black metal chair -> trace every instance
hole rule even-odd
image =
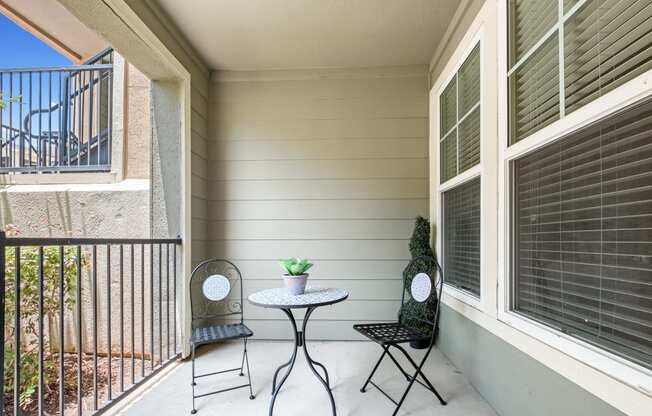
[[[364,393],[370,383],[396,405],[393,415],[397,414],[404,401],[415,382],[430,390],[439,400],[443,406],[446,402],[423,373],[422,369],[432,350],[435,340],[443,282],[443,271],[435,258],[426,256],[413,259],[404,271],[402,300],[397,322],[387,323],[359,324],[352,327],[364,336],[379,344],[383,351],[380,357],[360,391]],[[382,361],[386,356],[396,365],[409,384],[398,402],[371,380]],[[428,342],[426,354],[418,365],[401,344],[412,342],[424,342]],[[391,346],[403,353],[414,369],[414,374],[409,374],[399,363],[390,350]],[[411,303],[411,308],[406,308],[406,303]],[[408,284],[407,278],[414,276]],[[424,319],[424,315],[433,319]]]
[[[191,275],[190,282],[190,293],[192,324],[191,342],[192,376],[192,407],[191,414],[196,414],[195,399],[206,396],[246,387],[250,389],[250,399],[255,399],[252,389],[247,350],[247,339],[254,334],[244,323],[243,305],[242,277],[238,268],[230,261],[219,259],[211,259],[203,262],[196,266]],[[235,339],[243,339],[244,349],[240,368],[236,368],[203,374],[195,375],[195,350],[200,346]],[[240,376],[244,376],[243,370],[246,362],[248,384],[195,395],[196,379],[208,376],[236,371],[240,371]],[[231,318],[235,316],[240,316],[240,323],[216,324],[214,320]],[[229,297],[232,292],[236,292],[233,296]]]

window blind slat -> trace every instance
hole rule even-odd
[[[444,267],[445,281],[450,284],[468,291],[476,296],[480,296],[480,178],[476,178],[444,193],[443,198]]]
[[[460,173],[476,165],[480,162],[480,108],[478,107],[459,124],[459,144],[460,148],[459,163],[459,171]]]
[[[476,105],[480,100],[480,62],[479,43],[474,48],[460,68],[458,72],[459,92],[458,90],[459,108],[459,113],[458,117],[460,118]]]
[[[440,143],[440,174],[442,183],[457,175],[457,128],[444,139]]]
[[[594,0],[587,2],[567,20],[564,30],[565,90],[566,113],[571,112],[642,73],[652,68],[652,5],[646,0]]]
[[[558,38],[555,34],[549,39],[522,65],[509,77],[510,101],[510,136],[513,144],[535,131],[559,119],[559,101]]]
[[[557,1],[525,0],[510,0],[509,5],[509,24],[511,32],[515,34],[513,38],[509,53],[511,66],[518,62],[529,49],[534,46],[539,39],[554,25],[557,19]]]
[[[457,122],[457,78],[453,76],[453,78],[440,96],[440,134],[442,138]]]
[[[652,204],[652,100],[648,100],[563,138],[515,161],[513,172],[515,183],[514,253],[516,264],[513,275],[514,289],[513,309],[532,318],[542,320],[652,369]]]

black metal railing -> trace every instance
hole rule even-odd
[[[111,157],[112,96],[113,84],[113,53],[109,48],[82,65],[66,67],[15,69],[0,69],[0,91],[4,105],[0,110],[0,173],[66,172],[71,171],[105,171],[110,169]]]
[[[0,383],[3,391],[0,407],[6,415],[23,415],[66,414],[91,415],[106,409],[120,397],[137,386],[177,357],[179,352],[177,292],[180,258],[180,239],[19,238],[8,238],[0,232],[0,297],[2,304],[0,319],[3,329],[0,333],[3,355]]]

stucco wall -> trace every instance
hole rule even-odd
[[[355,339],[358,335],[350,328],[354,322],[393,320],[399,304],[401,271],[409,257],[408,244],[415,216],[427,214],[427,84],[425,67],[407,67],[357,70],[308,71],[276,71],[249,73],[215,73],[211,87],[209,148],[209,217],[204,233],[209,239],[210,255],[232,259],[243,271],[245,296],[257,290],[281,285],[282,272],[276,259],[297,256],[312,259],[316,263],[311,272],[311,284],[347,288],[352,294],[347,302],[314,313],[309,336],[324,339]],[[290,337],[290,327],[282,313],[244,305],[247,321],[259,338],[277,339]]]

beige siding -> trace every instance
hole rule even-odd
[[[206,173],[208,180],[203,189],[208,195],[207,222],[194,218],[198,227],[206,227],[194,238],[207,238],[209,255],[232,259],[243,270],[245,295],[266,288],[279,286],[282,272],[276,262],[277,258],[295,256],[311,258],[316,264],[310,275],[312,284],[347,288],[352,293],[348,302],[315,312],[308,336],[326,339],[356,339],[351,327],[354,322],[395,320],[400,297],[401,270],[409,256],[408,245],[414,217],[428,213],[427,72],[425,66],[386,70],[296,71],[214,74],[210,94],[208,140]],[[246,319],[259,338],[287,338],[291,336],[287,320],[281,313],[245,305]]]

